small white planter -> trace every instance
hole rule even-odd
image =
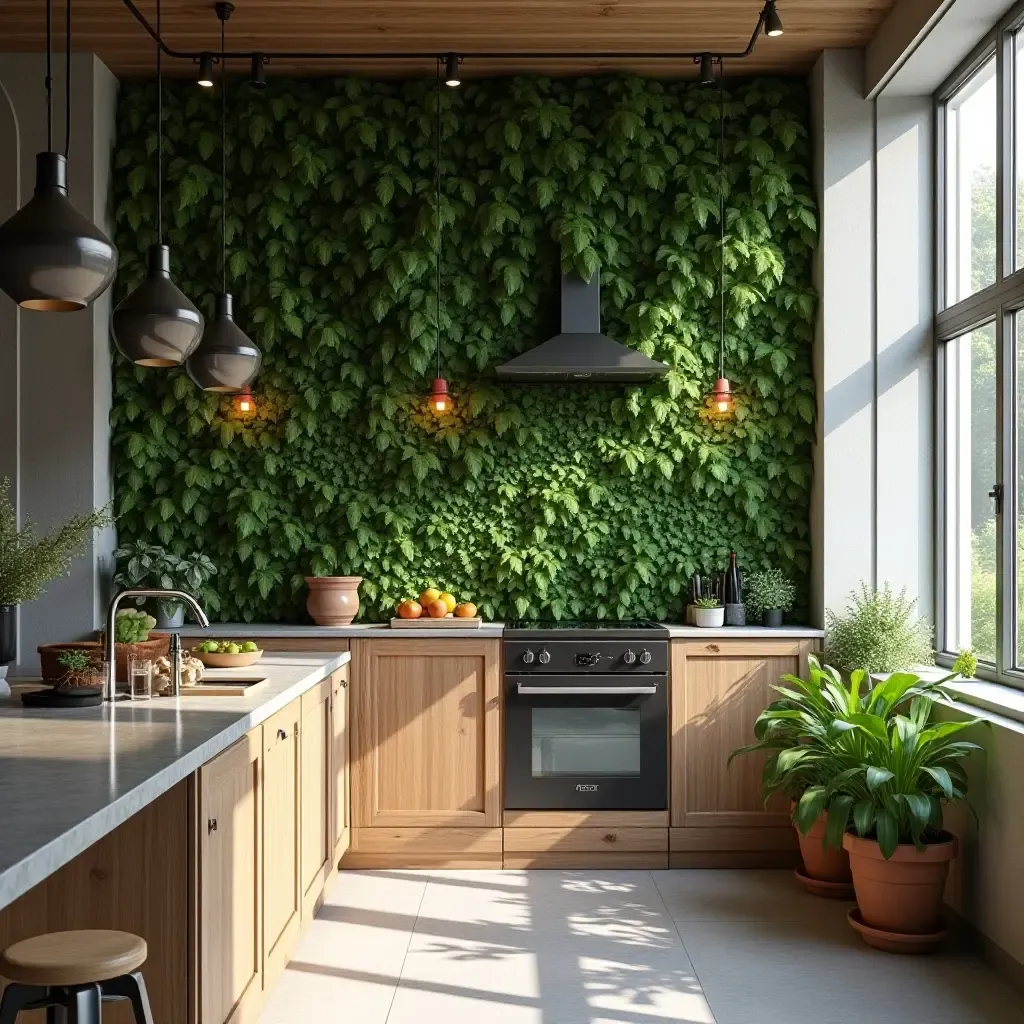
[[[716,608],[705,608],[695,607],[694,611],[695,625],[702,628],[713,628],[724,626],[725,609],[723,605]]]

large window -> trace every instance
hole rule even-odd
[[[950,657],[969,647],[981,661],[980,675],[1024,687],[1024,27],[1024,2],[993,31],[937,95],[939,247],[936,329],[939,386],[938,447],[939,510],[937,638],[941,656]]]

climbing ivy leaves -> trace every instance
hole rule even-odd
[[[809,565],[808,516],[815,407],[810,355],[816,299],[810,283],[816,232],[804,84],[787,80],[753,80],[726,89],[725,165],[717,162],[719,93],[690,83],[617,77],[568,80],[525,78],[479,81],[441,95],[443,196],[435,201],[434,82],[379,83],[356,79],[278,80],[258,94],[239,82],[229,91],[227,277],[240,322],[265,350],[254,413],[196,391],[184,372],[137,369],[116,356],[113,448],[122,540],[150,539],[181,553],[200,548],[215,561],[224,619],[300,619],[306,573],[363,575],[364,618],[385,618],[397,600],[435,583],[479,604],[487,616],[678,616],[688,575],[721,566],[732,549],[747,567],[777,566],[802,581]],[[165,86],[165,221],[178,283],[210,316],[220,279],[219,100],[184,84]],[[645,388],[498,384],[493,367],[557,332],[560,272],[601,273],[603,330],[672,367],[666,378]],[[146,247],[156,240],[156,98],[153,83],[126,83],[121,92],[115,183],[120,296],[142,280]],[[718,372],[719,274],[723,257],[726,283],[726,370],[742,393],[734,420],[716,420],[703,399]],[[438,330],[456,409],[439,420],[425,408]],[[442,304],[435,302],[433,267],[441,228]],[[720,246],[719,203],[724,188],[727,240]]]

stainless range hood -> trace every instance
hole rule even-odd
[[[641,383],[653,380],[667,373],[669,367],[600,333],[600,274],[597,270],[589,283],[574,273],[563,275],[561,287],[561,333],[538,346],[497,367],[496,372],[500,379],[522,382],[564,381]]]

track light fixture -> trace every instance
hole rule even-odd
[[[461,81],[458,70],[461,59],[455,52],[448,54],[445,59],[445,83],[448,87],[455,88],[461,86]]]
[[[209,53],[202,53],[199,59],[199,71],[197,81],[198,85],[205,88],[212,88],[214,84],[213,75],[213,56]]]
[[[700,69],[699,83],[706,86],[715,84],[714,64],[715,58],[709,52],[701,55],[699,59]]]
[[[784,30],[782,21],[776,9],[776,0],[767,0],[764,11],[764,26],[765,34],[770,37],[777,37],[783,35]]]
[[[252,56],[251,63],[250,82],[253,88],[261,89],[266,88],[267,84],[265,70],[265,66],[268,62],[267,58],[261,54],[257,53]]]

